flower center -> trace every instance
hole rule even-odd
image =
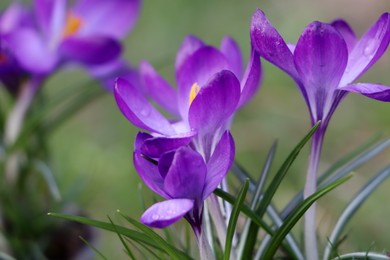
[[[200,86],[195,82],[192,86],[190,91],[189,98],[189,105],[191,105],[193,101],[199,92],[200,90]]]
[[[76,15],[72,12],[69,12],[67,16],[66,24],[63,33],[63,37],[67,37],[73,35],[78,32],[82,25],[83,25],[83,21],[82,18]]]

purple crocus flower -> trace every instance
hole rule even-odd
[[[35,0],[34,3],[36,25],[23,27],[8,35],[6,39],[14,54],[19,63],[28,71],[37,74],[46,74],[51,72],[63,63],[70,61],[78,62],[87,65],[101,64],[109,61],[117,57],[121,50],[119,41],[132,26],[137,18],[139,5],[139,0],[81,0],[75,1],[73,6],[69,6],[70,1],[64,0]]]
[[[202,256],[206,258],[208,245],[204,238],[201,227],[204,201],[222,181],[227,173],[234,158],[234,143],[228,129],[235,111],[249,100],[259,86],[260,76],[260,58],[253,50],[245,72],[242,72],[242,58],[236,43],[230,38],[223,39],[220,50],[204,43],[193,36],[189,36],[184,41],[178,53],[175,64],[178,87],[177,91],[154,70],[152,66],[145,62],[141,63],[140,72],[143,89],[138,89],[124,79],[118,79],[114,89],[114,96],[121,111],[127,119],[140,128],[150,132],[150,134],[142,133],[137,134],[134,156],[134,164],[141,178],[149,188],[167,200],[154,205],[143,214],[141,221],[147,225],[161,228],[172,224],[184,216],[191,225],[197,237]],[[175,119],[167,119],[151,104],[145,96],[149,97],[175,117]]]
[[[9,46],[5,39],[9,34],[18,29],[25,26],[29,26],[31,22],[31,15],[28,10],[19,4],[16,3],[9,6],[5,11],[1,13],[0,18],[0,80],[5,87],[12,95],[16,95],[18,91],[20,86],[27,75],[26,71],[22,68],[16,59],[11,51]]]
[[[200,235],[202,222],[203,202],[214,190],[220,183],[228,171],[234,158],[234,144],[233,139],[229,131],[225,131],[216,146],[210,159],[206,161],[202,155],[189,146],[182,146],[175,150],[166,152],[158,158],[150,158],[141,151],[145,141],[153,137],[149,134],[143,133],[139,133],[136,138],[134,156],[134,164],[142,180],[150,189],[166,199],[165,201],[157,203],[151,207],[142,215],[141,220],[144,224],[154,227],[163,228],[175,222],[184,216],[191,225],[197,235]]]
[[[152,157],[157,157],[164,152],[188,144],[192,141],[198,152],[208,161],[214,148],[222,133],[228,129],[232,117],[237,108],[245,104],[255,92],[259,85],[261,71],[258,55],[252,51],[245,73],[242,72],[242,58],[237,45],[231,38],[225,38],[222,42],[221,50],[205,44],[194,36],[189,36],[184,41],[177,55],[175,68],[178,87],[177,91],[152,68],[147,62],[143,62],[140,67],[141,81],[143,81],[144,91],[149,97],[175,117],[174,120],[167,119],[155,108],[151,104],[137,88],[122,79],[118,79],[114,92],[118,106],[127,119],[140,128],[154,133],[154,138],[145,143],[144,151]],[[241,78],[241,82],[237,78]]]
[[[253,16],[251,27],[251,40],[255,49],[261,56],[287,73],[294,79],[305,100],[311,114],[311,123],[315,124],[318,120],[322,121],[321,126],[313,136],[311,152],[304,194],[306,198],[316,191],[317,171],[324,135],[330,119],[338,105],[348,92],[355,92],[380,101],[390,101],[390,88],[384,85],[369,83],[354,83],[354,81],[370,68],[382,55],[388,47],[390,39],[390,13],[383,14],[373,26],[358,40],[352,30],[345,21],[339,20],[329,24],[316,21],[307,26],[296,44],[287,44],[269,21],[261,10],[257,10]],[[313,260],[318,258],[315,228],[315,205],[305,214],[305,239],[306,257]]]

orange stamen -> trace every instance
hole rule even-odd
[[[82,19],[78,16],[71,12],[69,12],[67,16],[66,24],[63,33],[63,37],[67,37],[73,35],[79,31],[83,23]]]
[[[191,88],[189,96],[189,105],[191,105],[193,101],[199,92],[200,90],[200,86],[196,83],[194,83]]]

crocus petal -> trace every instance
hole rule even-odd
[[[343,37],[347,45],[349,53],[350,52],[351,52],[358,40],[355,34],[352,29],[348,24],[346,21],[340,19],[332,22],[331,24]]]
[[[163,228],[168,226],[176,222],[184,216],[188,212],[193,208],[194,204],[194,200],[184,199],[173,199],[160,202],[153,205],[145,211],[140,220],[144,224],[156,228]]]
[[[173,198],[184,198],[198,200],[202,200],[202,192],[205,184],[205,180],[207,172],[207,168],[202,156],[195,151],[187,147],[181,147],[175,152],[173,160],[168,172],[165,177],[164,184],[164,190]]]
[[[165,135],[174,135],[175,133],[167,119],[156,110],[136,88],[130,83],[123,79],[119,78],[115,85],[114,92],[114,96],[116,100],[118,106],[121,111],[126,118],[136,126],[143,129],[153,132],[159,133]]]
[[[230,71],[224,70],[216,74],[209,82],[206,86],[201,89],[191,104],[189,112],[189,121],[191,128],[198,131],[198,133],[212,133],[226,121],[227,121],[236,109],[240,96],[240,85],[238,80],[234,74]]]
[[[146,140],[143,145],[141,149],[142,153],[148,156],[153,158],[157,158],[161,156],[163,153],[174,150],[182,146],[189,144],[196,133],[197,132],[193,131],[191,132],[186,133],[176,136],[172,136],[168,138],[164,137],[157,137]]]
[[[66,18],[67,0],[34,0],[35,13],[37,18],[38,23],[46,38],[46,40],[53,41],[57,41],[63,32],[65,26]]]
[[[346,43],[342,37],[331,25],[318,22],[313,22],[307,26],[300,38],[295,49],[294,56],[295,64],[304,86],[307,96],[307,101],[315,120],[319,120],[323,118],[331,108],[333,100],[333,94],[337,87],[346,67],[348,55]]]
[[[238,106],[240,107],[246,104],[253,96],[256,92],[260,86],[261,76],[261,67],[260,58],[257,52],[252,49],[251,52],[247,67],[243,77],[241,81],[241,94],[239,104]]]
[[[179,71],[181,67],[188,57],[189,57],[197,50],[205,45],[201,40],[196,37],[192,35],[188,35],[183,41],[183,42],[180,47],[176,57],[175,68],[176,71]]]
[[[141,148],[146,140],[150,138],[154,138],[153,136],[147,133],[142,132],[138,132],[135,139],[134,146],[134,151],[137,152],[141,152]]]
[[[339,89],[344,90],[352,92],[359,93],[370,98],[386,102],[390,102],[390,87],[378,84],[366,83],[358,83],[356,84],[352,84],[341,88]]]
[[[133,156],[134,166],[143,182],[154,192],[165,198],[172,198],[165,192],[164,187],[164,180],[160,174],[157,165],[144,156],[139,152],[134,152]]]
[[[262,57],[283,70],[296,80],[298,80],[298,76],[294,64],[293,59],[293,55],[287,46],[283,39],[267,18],[262,10],[257,9],[252,18],[250,33],[252,44],[256,50],[260,55]]]
[[[31,16],[30,12],[23,6],[19,3],[13,3],[9,5],[9,6],[0,16],[0,33],[3,35],[9,33],[18,28],[23,27],[32,27],[33,25],[33,19]]]
[[[54,69],[57,64],[58,58],[55,52],[50,52],[42,38],[38,35],[36,31],[28,28],[16,30],[12,33],[8,34],[5,38],[15,57],[21,66],[28,71],[40,74],[44,74],[49,72]]]
[[[203,193],[203,200],[205,200],[216,188],[221,182],[228,172],[234,159],[235,151],[235,147],[233,138],[228,130],[222,136],[213,153],[207,165],[207,171],[208,173],[206,178],[205,187]]]
[[[112,38],[101,36],[91,36],[89,37],[68,37],[63,40],[59,48],[59,52],[67,59],[77,61],[89,65],[101,64],[107,62],[111,61],[118,57],[121,51],[121,47],[120,43]]]
[[[82,19],[83,24],[78,33],[82,35],[93,34],[99,33],[101,35],[105,35],[113,37],[117,39],[124,37],[127,32],[133,27],[138,17],[140,6],[140,0],[79,0],[73,8],[73,12]]]
[[[188,58],[177,73],[177,80],[179,88],[179,99],[178,101],[180,114],[185,121],[188,117],[189,99],[190,90],[194,83],[196,83],[201,87],[203,87],[215,73],[219,72],[224,69],[228,69],[228,64],[226,59],[222,53],[218,49],[209,46],[205,46],[200,48],[192,55]]]
[[[235,41],[232,38],[228,37],[224,37],[222,41],[221,42],[221,52],[224,54],[228,61],[230,70],[236,75],[236,77],[240,79],[242,77],[243,67],[243,61],[241,52],[239,47]]]
[[[386,50],[389,44],[390,38],[390,14],[385,12],[378,20],[364,35],[357,43],[349,55],[348,64],[344,75],[340,83],[340,87],[347,85],[352,82],[360,76],[372,66],[382,55]]]
[[[169,112],[175,115],[178,115],[177,100],[177,93],[170,85],[166,80],[162,78],[148,62],[143,61],[140,66],[140,72],[142,81],[143,79],[143,84],[146,90],[146,92],[154,101],[165,109]]]

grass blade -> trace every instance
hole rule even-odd
[[[340,236],[345,227],[348,222],[360,207],[365,201],[375,190],[384,180],[390,176],[390,166],[388,166],[371,179],[362,189],[357,192],[354,198],[348,205],[344,210],[338,220],[329,238],[328,243],[325,249],[323,259],[329,259],[332,254],[332,247],[338,243]]]
[[[266,251],[264,252],[263,259],[272,259],[278,249],[286,236],[295,225],[301,218],[304,214],[310,207],[314,203],[320,198],[329,192],[342,184],[348,180],[353,176],[349,175],[342,178],[318,190],[317,192],[310,196],[298,205],[293,211],[285,220],[282,225],[277,231],[272,238]]]
[[[112,224],[96,220],[91,219],[84,217],[67,215],[63,214],[55,213],[48,213],[48,215],[53,217],[65,219],[73,221],[92,226],[109,231],[116,232]],[[118,233],[140,243],[143,243],[161,251],[164,251],[162,247],[148,236],[140,232],[119,226],[116,227]]]
[[[103,259],[107,260],[107,259],[99,250],[86,240],[83,237],[79,236],[80,240],[81,240],[89,247],[98,255]]]
[[[127,244],[122,237],[122,235],[118,232],[117,227],[109,216],[107,216],[110,222],[114,228],[121,242],[125,248],[126,251],[130,258],[135,259],[135,258]]]
[[[319,120],[312,128],[309,132],[298,144],[289,155],[280,168],[265,192],[259,206],[256,210],[256,214],[261,218],[263,217],[267,209],[270,204],[272,199],[278,188],[292,164],[293,163],[303,147],[307,143],[318,128],[320,124]],[[248,234],[244,239],[246,243],[243,249],[242,258],[247,259],[251,258],[253,250],[255,245],[259,227],[251,223]]]
[[[244,202],[248,189],[249,184],[249,180],[246,180],[243,186],[240,191],[232,210],[230,218],[228,225],[227,232],[225,247],[224,260],[228,260],[230,259],[231,249],[232,246],[235,229],[240,211],[240,208]]]
[[[174,259],[191,259],[188,255],[178,249],[174,247],[168,243],[159,235],[150,228],[127,216],[123,214],[118,210],[118,213],[124,218],[131,224],[141,231],[145,233],[151,239],[161,246],[162,249],[166,252]]]
[[[364,260],[368,259],[383,260],[389,260],[390,258],[389,256],[381,254],[368,252],[355,252],[346,254],[339,256],[334,260],[347,259],[353,259],[355,260],[360,259],[364,259]]]

